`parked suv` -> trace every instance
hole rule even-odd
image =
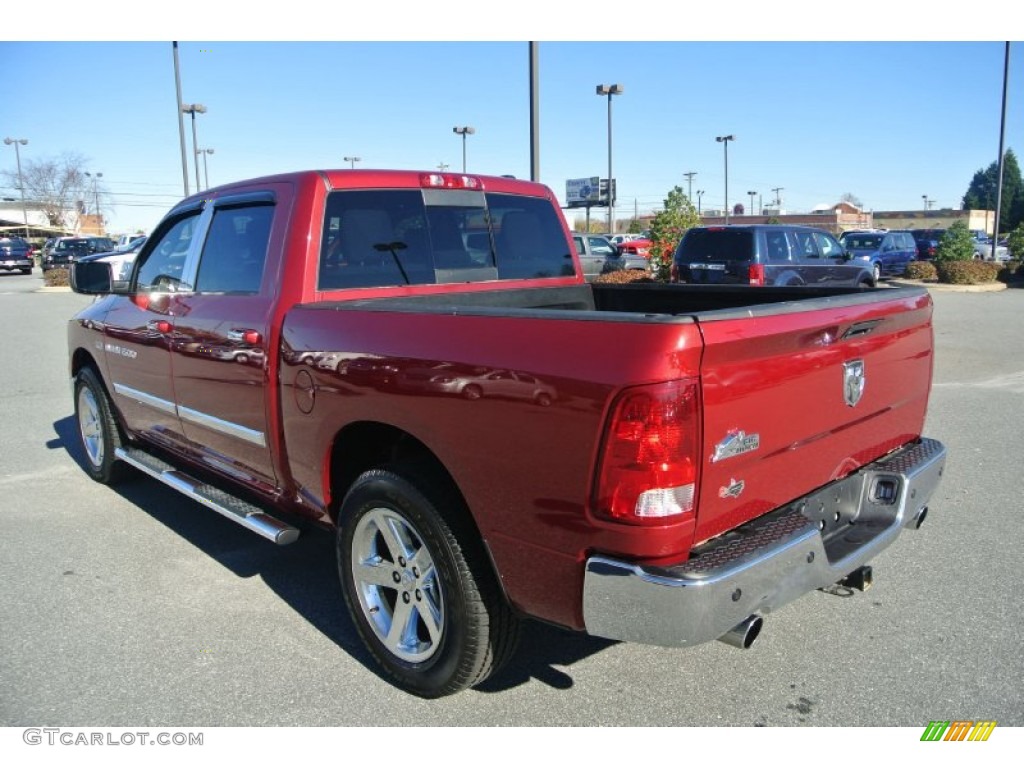
[[[946,229],[915,229],[910,231],[915,241],[917,248],[917,260],[932,260],[935,256],[942,237],[945,233]]]
[[[31,246],[23,238],[15,236],[0,235],[0,269],[7,271],[19,270],[23,274],[30,274],[33,266],[31,254]]]
[[[917,247],[912,233],[907,230],[893,230],[889,231],[878,230],[874,231],[854,231],[842,233],[839,240],[853,261],[861,261],[871,270],[873,279],[876,283],[883,276],[899,276],[905,273],[907,265],[916,259]]]
[[[813,228],[794,225],[734,225],[690,228],[675,251],[672,268],[672,281],[691,283],[801,286],[850,286],[873,287],[876,281],[870,269],[861,261],[851,260],[837,240],[829,233]]]
[[[55,267],[65,267],[85,256],[97,253],[114,251],[113,241],[105,237],[88,236],[90,237],[66,237],[58,238],[43,255],[42,266],[44,272]]]

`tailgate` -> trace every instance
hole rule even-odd
[[[894,290],[843,298],[802,301],[717,315],[697,316],[705,345],[701,373],[704,409],[702,474],[695,543],[714,537],[847,474],[921,435],[932,376],[933,352],[931,322],[932,305],[928,293]]]

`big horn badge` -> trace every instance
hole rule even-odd
[[[866,382],[865,370],[863,360],[855,360],[843,364],[844,376],[844,400],[848,406],[853,407],[857,405],[863,394]]]

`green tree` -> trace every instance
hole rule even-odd
[[[1024,223],[1020,223],[1010,234],[1008,238],[1008,248],[1012,257],[1015,259],[1024,260]]]
[[[965,220],[959,219],[952,224],[941,237],[935,257],[935,261],[967,261],[973,259],[974,247],[970,231]]]
[[[1019,165],[1013,150],[1009,149],[1005,152],[999,231],[1004,232],[1012,230],[1024,219],[1024,186]],[[993,162],[986,170],[979,169],[975,174],[962,200],[963,208],[969,210],[996,210],[996,192],[998,184],[998,162]]]
[[[653,274],[658,280],[668,281],[674,251],[687,230],[699,224],[700,220],[695,208],[680,186],[675,186],[665,199],[663,209],[654,216],[650,228],[650,239],[652,243],[650,250],[650,258]]]

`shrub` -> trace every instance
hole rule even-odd
[[[938,261],[936,266],[939,282],[960,285],[975,285],[993,282],[1001,269],[1000,265],[990,262],[976,261],[972,260],[960,260]]]
[[[44,285],[50,287],[66,287],[70,285],[69,280],[69,270],[65,268],[53,268],[48,270],[44,274]]]
[[[1013,259],[1018,260],[1024,260],[1024,221],[1007,236],[1007,243],[1008,249]]]
[[[941,237],[935,257],[936,262],[966,261],[972,260],[974,255],[974,245],[966,222],[961,219],[953,223]]]
[[[908,279],[923,280],[935,280],[938,276],[935,264],[929,261],[912,261],[907,266],[905,275]]]
[[[1011,260],[1004,263],[998,275],[997,279],[1003,282],[1011,282],[1024,276],[1024,271],[1021,270],[1021,262],[1016,260]]]

